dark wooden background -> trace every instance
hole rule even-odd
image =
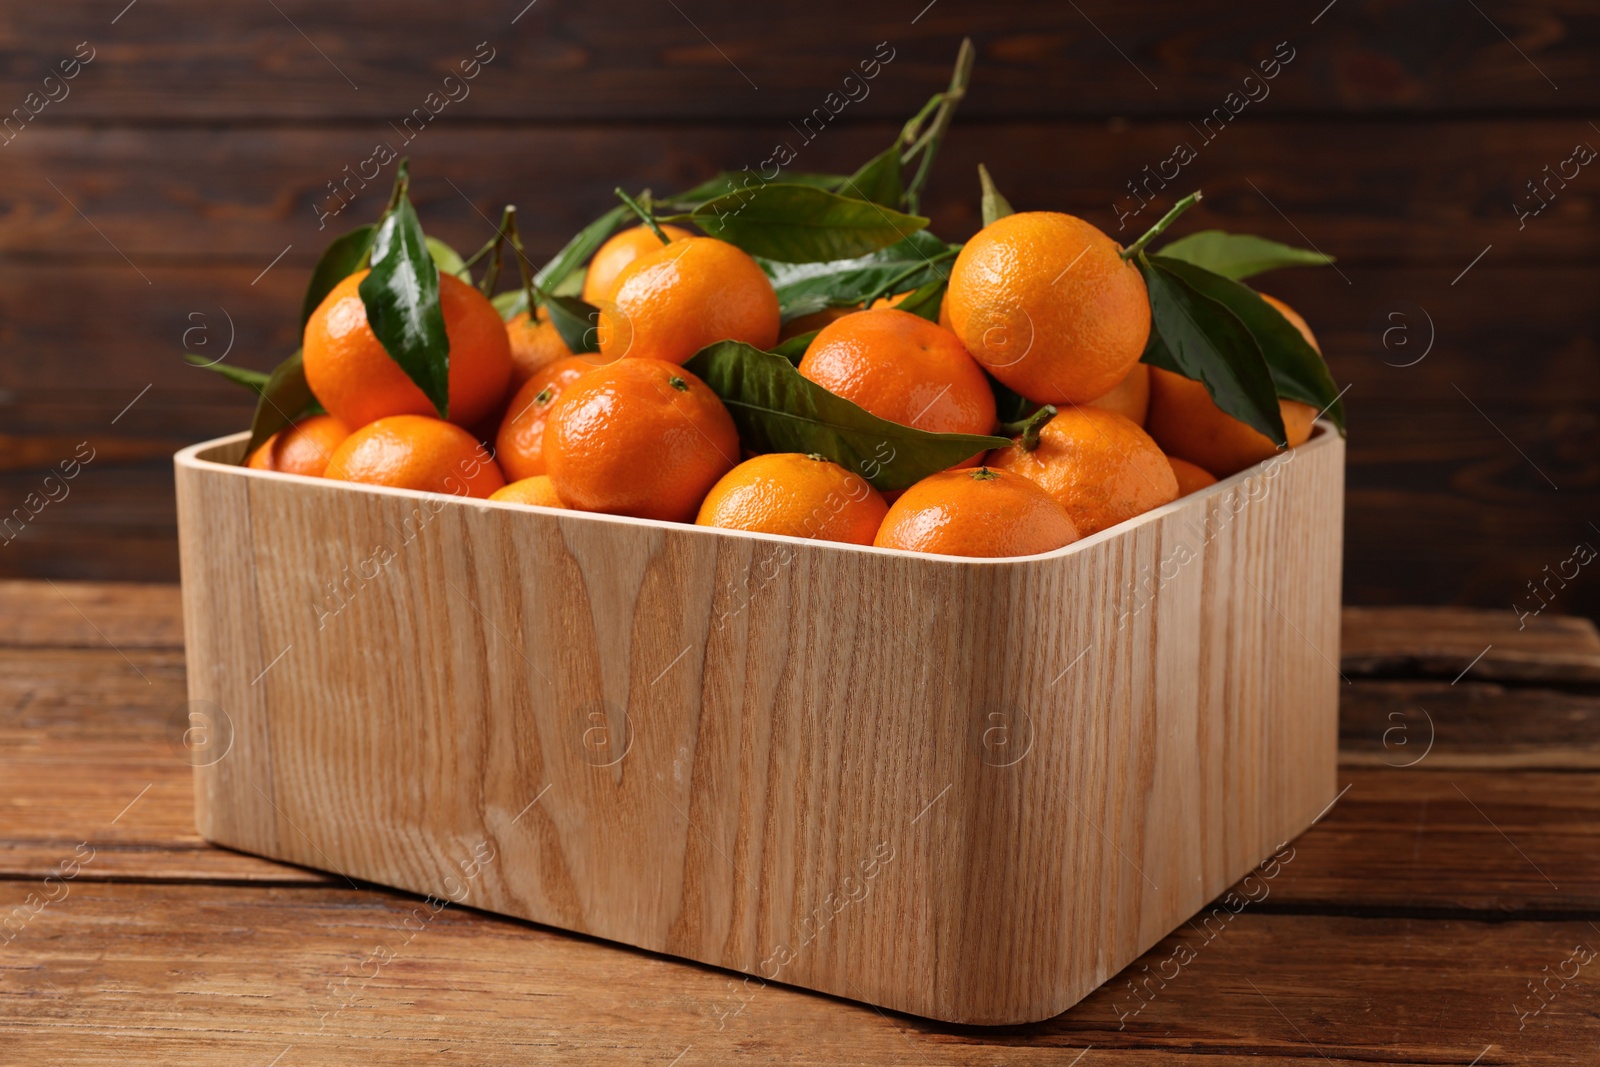
[[[1274,3],[958,0],[782,4],[696,0],[466,0],[367,4],[274,0],[221,5],[193,0],[98,0],[93,3],[9,4],[0,16],[0,110],[10,112],[85,41],[96,57],[0,154],[0,514],[17,506],[87,439],[96,457],[16,540],[0,544],[0,575],[165,580],[178,575],[170,454],[184,444],[244,427],[250,407],[234,388],[180,361],[185,345],[264,369],[295,348],[294,319],[307,271],[329,234],[377,214],[391,175],[388,170],[322,233],[316,220],[327,186],[386,142],[402,147],[395,126],[486,40],[495,53],[462,102],[450,104],[410,145],[416,199],[428,229],[465,248],[481,242],[500,203],[518,202],[533,251],[545,255],[610,204],[614,184],[666,191],[767,158],[781,139],[796,145],[801,169],[848,170],[887,142],[903,119],[942,83],[963,34],[979,49],[972,92],[947,143],[926,204],[941,235],[960,240],[977,228],[975,163],[986,162],[1015,205],[1080,213],[1113,233],[1124,184],[1189,140],[1199,151],[1173,189],[1207,194],[1185,227],[1219,226],[1316,246],[1339,257],[1339,270],[1283,272],[1259,283],[1299,308],[1318,331],[1351,415],[1345,575],[1348,601],[1538,606],[1526,587],[1562,570],[1580,541],[1600,547],[1597,165],[1587,167],[1537,216],[1519,225],[1512,204],[1583,141],[1600,148],[1600,9],[1591,3],[1524,4],[1490,0],[1314,0]],[[1209,113],[1282,41],[1296,57],[1214,142],[1202,145],[1190,125]],[[819,138],[803,146],[792,128],[885,40],[895,57]],[[1554,594],[1551,610],[1600,614],[1600,581],[1586,571]]]

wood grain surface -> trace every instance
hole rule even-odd
[[[1057,552],[1026,560],[961,560],[358,487],[238,468],[239,435],[186,450],[177,457],[190,698],[231,730],[232,742],[198,764],[196,819],[205,838],[220,844],[939,1019],[988,1025],[1040,1021],[1075,1003],[1311,823],[1334,798],[1342,438],[1326,425],[1295,451]]]
[[[1554,714],[1528,717],[1528,706],[1592,706],[1600,689],[1528,675],[1502,682],[1413,679],[1403,673],[1430,633],[1371,612],[1348,620],[1388,635],[1382,678],[1345,663],[1343,739],[1383,748],[1387,711],[1407,712],[1411,685],[1444,687],[1475,711],[1466,719],[1430,698],[1443,729],[1420,763],[1389,738],[1390,766],[1344,764],[1338,782],[1350,788],[1322,821],[1300,838],[1266,894],[1210,938],[1191,928],[1165,939],[1073,1011],[1031,1027],[951,1027],[772,984],[748,990],[734,974],[454,906],[431,913],[420,898],[341,880],[288,884],[302,871],[199,845],[191,827],[190,767],[169,748],[168,716],[186,700],[177,649],[135,646],[115,620],[146,612],[153,629],[176,630],[174,592],[61,583],[11,586],[0,622],[0,651],[17,653],[0,672],[0,851],[0,917],[26,902],[81,844],[96,850],[66,892],[0,947],[0,1063],[397,1064],[433,1060],[502,1064],[718,1063],[1063,1064],[1186,1062],[1217,1067],[1322,1063],[1551,1065],[1584,1062],[1600,1036],[1590,963],[1563,985],[1576,947],[1600,948],[1600,851],[1592,846],[1600,780]],[[1450,756],[1479,749],[1496,727],[1548,750],[1543,770],[1451,766]],[[63,594],[92,611],[53,622],[60,657],[49,667],[39,631],[21,632],[21,617],[53,614]],[[1436,616],[1437,628],[1463,636],[1477,625],[1484,645],[1504,633],[1505,618]],[[260,878],[203,866],[205,854],[258,866]],[[98,742],[104,757],[67,769]],[[1548,979],[1542,1000],[1528,986]]]
[[[1244,229],[1339,255],[1339,271],[1282,272],[1260,283],[1304,312],[1317,331],[1351,413],[1345,600],[1365,604],[1450,603],[1508,609],[1600,523],[1600,419],[1595,418],[1597,183],[1585,169],[1524,224],[1514,206],[1594,132],[1596,12],[1575,0],[1527,5],[1342,0],[1297,6],[1087,2],[1063,5],[911,0],[903,5],[769,4],[464,0],[446,7],[409,0],[374,11],[294,0],[221,9],[189,0],[107,10],[81,3],[19,5],[0,13],[0,109],[17,107],[83,42],[95,57],[0,153],[0,494],[0,515],[23,504],[52,466],[88,437],[100,452],[73,490],[0,548],[0,576],[174,581],[178,574],[170,452],[241,427],[249,415],[246,399],[179,360],[184,347],[265,369],[294,348],[292,319],[309,266],[333,228],[377,212],[386,178],[319,230],[317,199],[484,42],[495,52],[470,89],[408,146],[425,223],[458,245],[477,243],[500,204],[518,201],[531,250],[544,256],[604,208],[616,183],[665,190],[758,162],[883,42],[894,56],[798,159],[810,169],[850,169],[887,142],[900,122],[945,81],[959,38],[970,33],[979,51],[975,79],[925,201],[939,233],[960,240],[977,228],[974,164],[984,161],[1018,207],[1070,210],[1115,232],[1128,184],[1160,161],[1284,42],[1295,56],[1162,196],[1203,187],[1208,198],[1184,225]],[[1600,616],[1600,586],[1584,575],[1549,610]]]
[[[95,88],[77,106],[92,119],[160,121],[179,115],[216,120],[388,119],[409,110],[483,40],[498,50],[463,107],[497,120],[590,121],[630,117],[717,119],[803,114],[884,40],[896,51],[888,69],[905,77],[879,83],[861,104],[868,114],[902,120],[944,82],[960,39],[970,34],[980,50],[972,113],[983,116],[1127,115],[1211,109],[1284,40],[1302,53],[1267,103],[1280,110],[1328,114],[1558,110],[1586,116],[1600,99],[1587,77],[1598,17],[1579,0],[1479,12],[1440,0],[1424,0],[1397,14],[1385,4],[1347,0],[1319,18],[1320,5],[1245,9],[1162,0],[1133,7],[1104,0],[1065,5],[916,0],[869,6],[833,0],[803,5],[759,6],[712,0],[674,6],[632,2],[592,5],[573,0],[464,0],[447,8],[415,0],[386,5],[381,21],[362,8],[337,8],[299,0],[220,11],[200,0],[177,0],[119,17],[80,5],[37,5],[10,12],[6,96],[19,96],[84,38],[109,50],[84,72]]]

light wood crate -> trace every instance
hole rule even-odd
[[[195,446],[176,455],[189,692],[232,727],[218,758],[196,768],[196,822],[205,838],[222,845],[747,973],[725,1004],[703,1005],[710,1026],[772,979],[941,1020],[992,1025],[1043,1020],[1078,1002],[1302,830],[1334,799],[1344,443],[1324,424],[1306,446],[1050,555],[1004,560],[954,559],[372,488],[238,468],[244,434]]]

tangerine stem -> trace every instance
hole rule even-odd
[[[1123,260],[1128,260],[1141,253],[1148,243],[1163,232],[1182,214],[1202,199],[1202,192],[1197,190],[1180,200],[1160,219],[1147,231],[1131,245],[1120,253]]]
[[[943,139],[953,119],[956,108],[965,96],[975,58],[974,47],[969,36],[962,41],[948,88],[942,93],[937,111],[929,128],[902,156],[902,164],[920,151],[921,155],[917,169],[903,196],[903,203],[908,211],[914,214],[919,212],[921,190],[926,182]]]
[[[503,219],[502,228],[517,257],[519,272],[523,282],[527,311],[531,324],[536,318],[536,296],[543,302],[548,302],[548,297],[534,280],[531,266],[523,249],[517,225],[517,213],[515,205],[507,205]]]
[[[1001,432],[1007,436],[1017,436],[1019,445],[1025,451],[1030,452],[1038,448],[1040,434],[1045,425],[1058,413],[1058,409],[1052,405],[1045,405],[1031,415],[1015,422],[1001,424]]]
[[[620,187],[615,187],[614,192],[641,220],[661,241],[665,245],[670,244],[671,240],[663,231],[654,217],[652,212],[647,210],[631,197]]]

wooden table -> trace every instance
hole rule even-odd
[[[414,897],[210,847],[192,830],[190,768],[179,755],[185,691],[177,590],[172,586],[0,582],[0,1064],[376,1064],[717,1063],[1136,1064],[1185,1058],[1206,1067],[1238,1063],[1564,1064],[1600,1062],[1600,639],[1588,621],[1542,616],[1521,629],[1511,614],[1428,609],[1346,609],[1340,800],[1248,894],[1258,899],[1224,923],[1183,927],[1073,1010],[1040,1025],[995,1029],[951,1027],[771,984],[748,990],[736,975],[452,906],[434,913]]]

